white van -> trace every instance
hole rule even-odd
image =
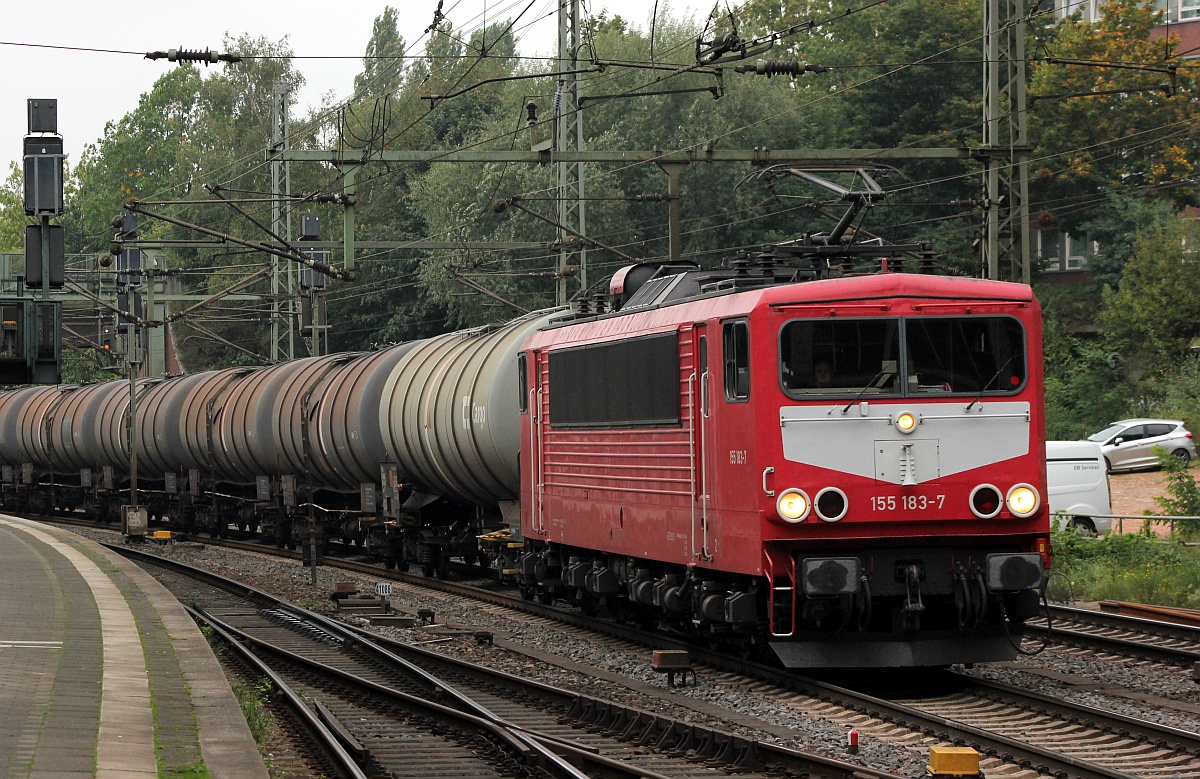
[[[1088,441],[1046,441],[1048,505],[1050,512],[1061,517],[1065,527],[1073,527],[1088,533],[1101,534],[1110,531],[1111,519],[1107,515],[1112,514],[1107,469],[1100,444]]]

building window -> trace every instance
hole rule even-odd
[[[1200,18],[1200,0],[1180,0],[1180,10],[1178,15],[1179,19],[1193,19]]]
[[[1091,249],[1090,245],[1085,236],[1078,236],[1068,234],[1067,239],[1068,251],[1063,268],[1069,270],[1079,269],[1083,267],[1087,254]]]
[[[1060,245],[1061,233],[1056,229],[1038,229],[1037,234],[1037,254],[1041,257],[1046,258],[1044,269],[1048,271],[1056,271],[1061,270],[1061,254]]]

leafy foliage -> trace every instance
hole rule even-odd
[[[1200,557],[1195,549],[1184,545],[1181,541],[1170,541],[1137,534],[1112,534],[1092,539],[1073,531],[1057,531],[1052,534],[1054,565],[1048,588],[1048,597],[1058,601],[1096,601],[1108,599],[1193,608],[1200,605]]]
[[[23,173],[14,163],[10,169],[8,178],[0,188],[0,252],[11,253],[21,253],[23,249],[26,220],[23,201]]]
[[[626,67],[615,62],[677,67],[693,62],[696,38],[734,30],[746,38],[846,11],[831,0],[782,0],[720,15],[704,28],[660,12],[651,33],[603,12],[588,18],[583,55],[605,66],[585,76],[585,146],[593,149],[770,148],[971,146],[979,139],[978,0],[952,0],[932,6],[919,0],[893,0],[781,40],[767,56],[828,65],[831,71],[769,79],[723,67],[720,83],[709,73]],[[1080,225],[1104,246],[1090,262],[1099,282],[1070,295],[1040,291],[1046,310],[1047,393],[1052,435],[1076,437],[1134,408],[1179,408],[1175,415],[1196,414],[1195,367],[1185,354],[1196,320],[1194,266],[1171,242],[1184,235],[1167,201],[1189,202],[1195,139],[1188,106],[1195,84],[1180,74],[1176,94],[1139,90],[1163,74],[1037,62],[1031,69],[1034,93],[1127,89],[1120,94],[1037,102],[1030,121],[1046,218],[1062,226]],[[550,306],[557,280],[556,229],[518,209],[493,210],[495,201],[520,195],[523,206],[555,220],[556,181],[551,167],[495,163],[371,164],[358,167],[355,234],[362,240],[544,242],[536,250],[359,250],[357,281],[332,283],[327,291],[333,350],[351,350],[509,318],[516,310]],[[227,39],[221,48],[257,57],[209,71],[182,66],[162,76],[131,113],[115,121],[73,170],[76,191],[66,221],[72,250],[101,251],[109,239],[108,220],[128,197],[212,199],[201,185],[216,183],[225,197],[260,197],[271,188],[263,151],[268,145],[271,96],[276,84],[301,85],[287,42],[244,36]],[[379,149],[514,150],[550,139],[556,82],[552,65],[519,59],[512,25],[506,20],[467,32],[443,23],[430,35],[423,59],[407,60],[396,8],[387,5],[373,23],[352,98],[343,106],[328,104],[291,123],[293,148],[337,148],[367,156]],[[796,179],[753,179],[753,165],[693,163],[682,172],[683,253],[710,268],[735,251],[830,228],[845,207],[835,196]],[[973,269],[978,166],[964,161],[906,161],[881,181],[889,196],[860,219],[858,235],[898,242],[932,239],[954,269]],[[663,196],[667,177],[654,165],[598,165],[585,168],[587,234],[642,261],[667,256],[667,205],[644,195]],[[1065,23],[1034,30],[1042,55],[1150,64],[1160,62],[1164,44],[1147,39],[1155,16],[1137,0],[1109,0],[1102,24]],[[221,366],[268,353],[267,304],[227,303],[198,312],[179,325],[176,339],[189,370]],[[253,252],[179,249],[170,258],[178,290],[207,295],[229,287],[269,261]],[[247,237],[265,238],[260,229],[225,205],[191,204],[171,210],[182,219]],[[321,196],[340,192],[347,170],[325,165],[292,164],[292,192]],[[572,290],[594,284],[629,261],[609,250],[589,248],[587,273],[568,277]],[[0,243],[16,241],[23,222],[12,178],[0,192]],[[341,207],[309,201],[292,206],[293,223],[301,212],[320,215],[327,239],[340,232]],[[158,238],[195,238],[175,227],[149,222],[142,231]],[[246,214],[265,225],[271,216],[266,203],[246,203]],[[1085,331],[1102,307],[1104,333],[1096,338]],[[526,125],[527,104],[537,106],[539,121]],[[269,294],[265,278],[248,291]],[[722,87],[719,101],[704,90]],[[1103,284],[1115,291],[1098,301]]]
[[[1150,40],[1150,32],[1160,21],[1160,14],[1142,0],[1108,0],[1099,22],[1082,22],[1078,14],[1055,26],[1043,52],[1056,60],[1038,58],[1030,63],[1030,94],[1039,97],[1030,112],[1030,134],[1037,141],[1031,164],[1036,199],[1043,203],[1042,225],[1057,223],[1069,228],[1087,218],[1089,207],[1103,201],[1105,191],[1141,192],[1181,203],[1195,204],[1198,191],[1190,178],[1194,172],[1198,138],[1193,116],[1194,82],[1185,70],[1177,73],[1175,87],[1167,90],[1168,75],[1162,72],[1164,43]],[[1159,71],[1101,66],[1095,62],[1159,67]]]
[[[1200,285],[1200,263],[1196,263],[1194,248],[1200,235],[1194,223],[1176,219],[1166,224],[1154,224],[1138,234],[1133,253],[1123,270],[1119,289],[1105,293],[1101,322],[1106,332],[1114,338],[1127,343],[1135,355],[1152,360],[1176,361],[1186,354],[1193,338],[1200,334],[1200,295],[1195,294]]]
[[[1161,516],[1193,517],[1200,516],[1200,488],[1184,463],[1168,452],[1157,446],[1155,453],[1167,479],[1166,495],[1154,498],[1162,510]],[[1185,540],[1195,540],[1200,534],[1200,520],[1178,520],[1177,530],[1183,531],[1181,537]]]

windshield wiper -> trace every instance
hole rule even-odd
[[[965,412],[969,412],[973,406],[981,397],[995,379],[999,377],[1002,372],[1011,364],[1016,355],[1013,354],[1001,365],[993,375],[983,386],[979,392],[972,400],[964,410]]]
[[[876,381],[886,374],[896,370],[889,365],[883,368],[869,380],[855,398],[854,398],[840,411],[844,415],[856,403],[860,400],[867,390],[875,386]]]

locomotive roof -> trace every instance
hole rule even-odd
[[[524,347],[535,348],[579,340],[592,340],[664,329],[681,323],[744,315],[763,307],[910,298],[952,301],[992,301],[1031,304],[1035,299],[1030,285],[965,277],[893,272],[836,277],[819,280],[703,290],[699,294],[597,314],[567,314],[531,336]],[[562,329],[585,325],[569,335]],[[703,275],[706,271],[686,271]]]

